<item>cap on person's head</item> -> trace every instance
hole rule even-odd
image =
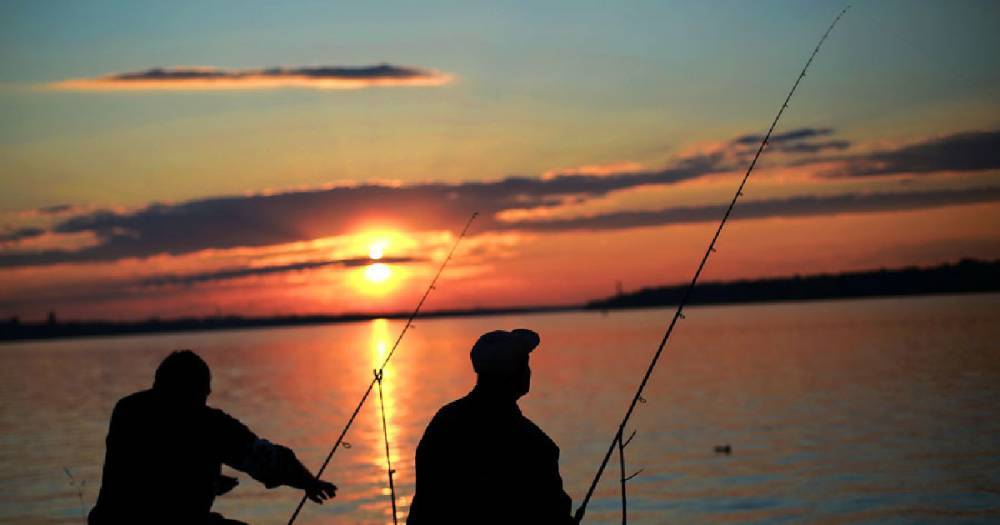
[[[470,355],[474,369],[477,374],[509,374],[515,372],[521,361],[521,358],[526,356],[540,344],[540,337],[536,332],[526,329],[515,329],[511,331],[496,330],[482,335],[473,346]]]

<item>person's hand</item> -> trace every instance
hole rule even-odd
[[[238,478],[236,478],[220,474],[215,482],[215,492],[218,497],[229,492],[239,484]]]
[[[323,480],[315,479],[304,489],[306,494],[307,498],[318,504],[322,504],[327,499],[335,497],[337,487],[331,483]]]

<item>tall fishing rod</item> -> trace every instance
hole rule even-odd
[[[739,197],[743,195],[743,191],[748,179],[790,100],[817,54],[834,27],[851,6],[846,6],[836,17],[819,40],[787,95],[759,146],[744,176],[706,250],[694,275],[679,303],[676,311],[657,348],[604,457],[582,503],[575,513],[576,522],[581,522],[588,504],[616,447],[620,444],[627,424],[639,402],[643,400],[642,394],[663,352],[667,342],[678,320],[684,318],[683,310],[711,254],[716,251],[715,245]]]
[[[467,222],[453,245],[408,319],[387,355],[375,373],[373,378],[321,466],[316,475],[317,480],[322,475],[335,453],[343,442],[346,435],[371,393],[376,384],[381,381],[382,373],[395,352],[404,336],[419,313],[423,305],[448,263],[452,258],[460,242],[465,236],[474,220],[478,216],[478,212],[474,212]],[[304,495],[288,521],[288,525],[292,525],[302,509],[307,497]]]

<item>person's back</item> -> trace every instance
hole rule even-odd
[[[430,422],[418,446],[416,457],[416,490],[407,521],[408,525],[464,523],[491,524],[570,524],[571,499],[563,490],[558,468],[559,449],[543,431],[521,413],[516,403],[517,398],[527,392],[530,372],[527,368],[527,353],[537,345],[537,336],[531,331],[527,342],[523,344],[523,370],[501,377],[491,373],[483,363],[477,363],[475,348],[473,355],[479,377],[477,385],[468,395],[443,407]],[[498,335],[494,339],[506,344],[511,337]]]
[[[209,407],[177,407],[151,389],[122,398],[114,410],[107,440],[107,453],[103,472],[101,494],[91,523],[140,521],[148,523],[196,523],[208,515],[216,493],[215,481],[221,473],[221,463],[233,463],[232,458],[246,455],[257,438],[250,430],[223,412]]]
[[[291,450],[259,438],[244,425],[224,412],[206,405],[210,378],[207,365],[191,351],[171,353],[158,370],[154,388],[129,395],[119,401],[113,411],[106,441],[106,454],[101,487],[97,502],[88,519],[89,525],[119,525],[139,523],[153,525],[236,523],[209,512],[216,496],[228,490],[221,475],[222,464],[247,472],[270,488],[283,484],[304,489],[314,502],[333,496],[334,485],[315,479],[298,461]]]
[[[514,403],[492,398],[474,389],[469,395],[447,405],[439,411],[428,426],[417,450],[417,495],[412,506],[408,523],[470,523],[493,524],[530,523],[563,523],[570,512],[570,499],[563,491],[558,469],[559,449],[545,433],[523,415]]]

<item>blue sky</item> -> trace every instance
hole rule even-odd
[[[841,5],[833,2],[650,2],[621,5],[596,2],[507,3],[497,6],[437,3],[401,5],[312,2],[10,2],[3,6],[0,109],[8,116],[0,127],[0,141],[7,150],[28,143],[37,146],[82,135],[102,137],[88,161],[113,163],[114,152],[124,149],[125,157],[148,155],[152,145],[193,133],[204,141],[247,133],[254,146],[281,139],[289,128],[307,128],[316,139],[299,147],[321,149],[326,138],[373,150],[413,140],[415,134],[432,137],[420,162],[381,178],[425,178],[446,160],[455,137],[469,136],[476,144],[494,141],[508,149],[501,163],[485,167],[449,168],[442,178],[471,179],[622,159],[659,160],[685,143],[760,129],[816,38]],[[856,136],[883,136],[888,125],[899,138],[927,133],[927,121],[943,132],[995,123],[1000,78],[994,30],[999,8],[992,2],[875,2],[856,5],[814,71],[787,123],[832,126]],[[206,65],[237,68],[282,65],[365,65],[385,62],[426,67],[456,74],[457,82],[443,91],[328,93],[291,90],[229,94],[111,94],[38,92],[29,86],[66,79],[171,65]],[[92,168],[52,166],[38,159],[28,171],[35,177],[73,185],[79,178],[121,180]],[[18,190],[0,199],[0,210],[57,203],[23,184],[8,164],[1,175]],[[125,195],[80,191],[91,202],[136,204],[144,198],[126,183]],[[321,173],[291,175],[294,185],[339,178],[335,161]],[[279,186],[287,176],[257,174],[245,190]],[[201,192],[234,191],[230,184],[207,185]],[[181,184],[177,196],[193,197],[200,191]],[[234,144],[224,149],[237,158],[244,152]],[[514,138],[530,127],[529,144]],[[351,168],[346,178],[357,179],[362,168]],[[195,169],[196,155],[180,166]]]

